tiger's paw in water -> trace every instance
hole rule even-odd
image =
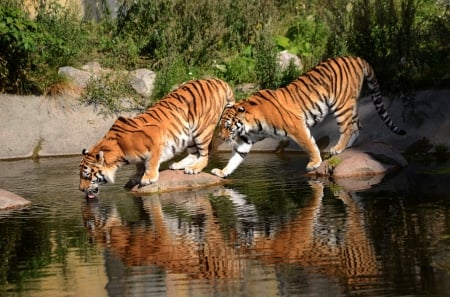
[[[320,161],[318,162],[309,162],[306,167],[306,169],[308,172],[313,171],[318,168],[321,164],[322,162]]]

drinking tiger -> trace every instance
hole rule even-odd
[[[95,198],[98,192],[98,184],[113,183],[116,171],[120,167],[126,164],[136,164],[137,173],[127,185],[132,186],[138,184],[142,186],[158,181],[160,164],[171,159],[177,154],[187,150],[188,154],[183,160],[170,164],[170,169],[184,169],[185,174],[196,174],[202,171],[208,162],[209,147],[216,126],[219,121],[221,113],[227,104],[232,105],[234,101],[234,96],[231,87],[223,81],[216,79],[207,79],[189,81],[164,97],[158,102],[143,113],[133,118],[119,117],[101,140],[89,150],[83,150],[83,155],[79,168],[80,180],[79,189],[84,192],[88,198]]]

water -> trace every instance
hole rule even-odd
[[[0,162],[0,188],[12,191],[32,201],[32,205],[23,209],[0,212],[0,296],[450,296],[450,195],[447,187],[450,181],[449,174],[432,174],[419,165],[384,178],[382,182],[369,189],[361,190],[369,181],[353,181],[349,186],[359,191],[348,191],[349,185],[309,180],[304,176],[305,156],[298,154],[273,155],[252,153],[236,171],[229,185],[192,191],[139,197],[126,192],[122,187],[133,172],[132,166],[125,167],[118,171],[116,184],[103,186],[98,200],[86,201],[78,190],[78,164],[81,157]],[[216,156],[209,167],[225,165],[228,154]]]

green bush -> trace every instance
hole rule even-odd
[[[40,46],[45,38],[45,35],[41,32],[37,23],[27,18],[24,12],[17,7],[11,6],[6,6],[0,5],[0,49],[0,78],[0,91],[5,92],[18,93],[20,94],[32,92],[37,92],[37,88],[31,80],[29,74],[37,66],[33,60],[33,56],[40,50]]]
[[[14,93],[43,93],[57,78],[57,67],[69,65],[76,66],[95,59],[102,65],[119,70],[146,67],[158,72],[155,98],[160,98],[174,86],[188,79],[209,76],[217,76],[233,84],[248,82],[257,83],[260,87],[275,88],[286,84],[299,74],[293,66],[282,74],[276,62],[276,53],[285,49],[300,56],[305,71],[330,56],[357,55],[367,59],[373,66],[383,88],[398,93],[413,94],[414,89],[450,85],[450,46],[448,40],[450,33],[450,10],[444,1],[410,0],[389,0],[385,1],[345,0],[286,1],[258,0],[239,1],[231,0],[202,0],[196,1],[174,0],[119,0],[118,15],[112,16],[106,1],[101,1],[91,20],[80,17],[74,7],[62,7],[57,0],[36,0],[36,17],[30,18],[22,7],[25,0],[4,0],[0,6],[0,91]]]
[[[150,104],[147,100],[136,93],[129,83],[129,77],[127,73],[110,73],[90,80],[86,88],[86,91],[81,101],[87,104],[91,104],[98,108],[100,114],[105,116],[113,114],[120,114],[121,112],[135,110],[137,109],[141,111],[145,110]],[[128,101],[128,106],[124,106],[124,102]]]
[[[276,44],[273,38],[271,33],[268,28],[264,27],[258,35],[258,39],[255,46],[254,54],[256,62],[255,67],[255,72],[258,84],[261,88],[266,89],[274,89],[279,87],[281,83],[281,70],[277,60],[277,54],[278,52]]]

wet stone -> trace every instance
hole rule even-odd
[[[31,204],[32,203],[28,200],[18,195],[13,193],[6,190],[0,189],[0,210],[2,210],[18,208]]]
[[[153,184],[142,187],[134,186],[131,190],[131,192],[140,193],[158,193],[165,192],[186,190],[213,186],[223,184],[227,182],[227,180],[213,175],[205,172],[193,175],[184,173],[183,170],[165,170],[160,172],[159,178],[157,182]]]
[[[330,176],[334,178],[338,178],[359,177],[381,175],[397,170],[408,165],[407,161],[398,150],[387,144],[380,142],[368,142],[358,146],[352,147],[345,150],[342,153],[323,161],[321,165],[316,170],[309,173],[310,175],[325,176]]]

